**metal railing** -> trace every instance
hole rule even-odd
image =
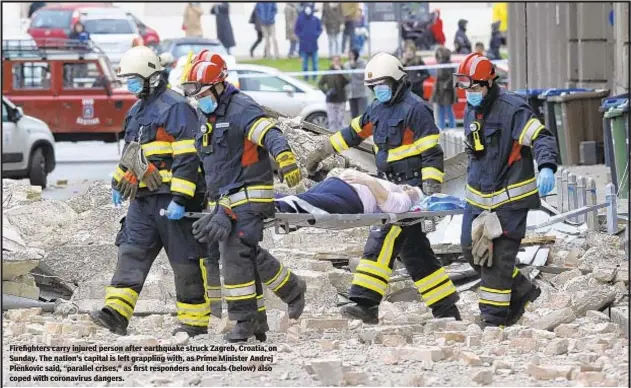
[[[12,39],[2,40],[2,59],[32,58],[46,58],[52,55],[72,55],[83,56],[87,54],[105,55],[102,49],[91,40],[83,42],[79,40],[58,38],[40,38],[36,39]]]

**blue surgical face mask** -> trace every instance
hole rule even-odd
[[[209,114],[213,113],[216,109],[218,104],[215,102],[211,96],[206,96],[198,100],[198,105],[201,111],[205,113],[205,114]]]
[[[143,89],[143,84],[144,84],[143,80],[138,77],[134,77],[127,80],[127,87],[128,91],[134,94],[139,94]]]
[[[383,103],[388,102],[392,97],[392,91],[389,85],[377,85],[373,88],[375,96],[377,100]]]
[[[482,103],[483,97],[482,92],[474,92],[466,91],[466,98],[468,103],[473,106],[478,106]]]

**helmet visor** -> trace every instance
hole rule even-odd
[[[189,81],[181,84],[180,86],[183,91],[185,96],[190,97],[196,97],[203,93],[212,87],[212,85],[204,85],[199,82],[195,81]]]
[[[463,89],[467,89],[472,87],[474,83],[473,79],[469,76],[464,74],[454,73],[453,76],[453,83],[455,87]]]

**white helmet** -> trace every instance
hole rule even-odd
[[[127,76],[138,75],[146,79],[155,73],[164,70],[156,53],[151,48],[144,46],[136,46],[127,51],[121,58],[120,65],[119,76],[123,77]]]
[[[403,66],[399,60],[394,56],[385,52],[381,52],[372,57],[367,64],[365,70],[364,82],[366,86],[371,86],[382,83],[388,78],[392,78],[396,82],[400,81],[406,74],[403,69]]]
[[[174,56],[169,52],[165,52],[161,54],[160,53],[159,58],[160,62],[162,66],[166,66],[173,63],[175,60]]]

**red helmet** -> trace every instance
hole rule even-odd
[[[203,50],[195,56],[193,63],[187,75],[186,81],[181,86],[186,96],[194,96],[211,87],[224,81],[228,77],[227,66],[223,58],[219,55],[206,50]]]
[[[478,53],[470,53],[460,64],[457,73],[454,73],[454,82],[457,87],[465,89],[472,87],[475,84],[488,85],[488,81],[495,79],[495,68],[489,59]]]

